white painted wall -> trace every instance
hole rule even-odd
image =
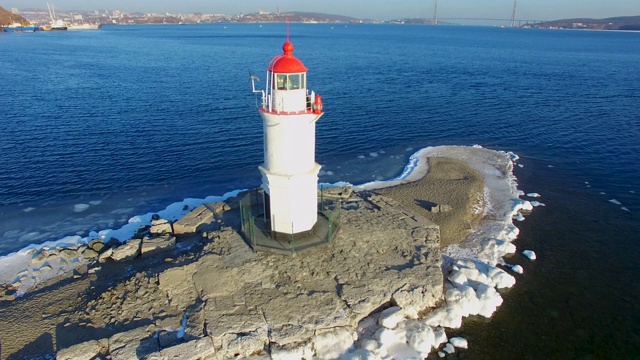
[[[285,233],[296,233],[310,230],[315,224],[317,220],[317,187],[318,173],[320,169],[320,165],[316,163],[313,169],[309,172],[297,174],[292,176],[286,175],[280,175],[272,173],[263,167],[259,167],[262,174],[263,188],[270,196],[272,229],[278,232]]]
[[[315,122],[320,118],[321,114],[278,115],[273,113],[261,112],[263,119],[264,151],[264,167],[274,174],[289,175],[293,175],[310,171],[316,165],[315,160]]]
[[[274,103],[273,107],[274,111],[279,112],[295,112],[304,111],[306,108],[306,88],[298,90],[273,90],[273,99]]]

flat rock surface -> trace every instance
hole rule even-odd
[[[342,225],[336,239],[326,246],[292,256],[252,251],[239,233],[237,208],[217,204],[194,215],[191,231],[206,229],[207,233],[177,237],[176,248],[149,258],[122,263],[93,263],[90,267],[102,269],[84,274],[81,278],[48,283],[16,300],[0,302],[0,347],[3,359],[20,359],[31,356],[42,356],[86,342],[89,347],[108,344],[112,359],[132,356],[152,358],[178,351],[166,344],[188,348],[216,349],[216,358],[264,354],[264,348],[280,349],[292,348],[330,330],[348,333],[368,314],[398,304],[409,317],[416,317],[442,299],[443,283],[439,225],[445,223],[426,210],[428,203],[450,204],[453,210],[437,216],[451,217],[450,222],[461,228],[476,221],[469,213],[473,213],[478,191],[482,192],[482,180],[462,162],[439,159],[430,163],[432,177],[379,192],[359,192],[342,201]],[[436,198],[437,190],[424,190],[425,184],[440,184],[452,190],[453,197]],[[451,232],[450,241],[461,241],[468,231]],[[200,220],[219,221],[214,226]]]
[[[434,306],[442,296],[442,279],[438,227],[429,221],[409,211],[391,199],[371,193],[355,194],[343,203],[342,226],[336,239],[327,246],[292,256],[251,251],[237,230],[229,227],[207,233],[207,238],[199,240],[200,248],[164,261],[156,260],[156,264],[146,271],[127,264],[100,264],[126,270],[116,280],[108,276],[112,269],[103,269],[75,282],[53,285],[51,302],[47,301],[46,293],[34,293],[21,301],[0,303],[3,321],[11,314],[14,321],[0,329],[3,356],[18,358],[31,352],[43,354],[89,341],[88,346],[96,347],[96,341],[103,345],[108,338],[109,350],[116,358],[123,358],[143,349],[150,354],[162,351],[157,341],[150,340],[158,330],[180,328],[184,314],[186,321],[184,340],[196,339],[208,335],[219,354],[226,353],[232,356],[240,351],[258,352],[268,343],[279,346],[311,340],[318,331],[339,327],[355,328],[361,319],[405,292],[409,294],[416,289],[422,295],[420,307]],[[37,329],[18,317],[18,313],[29,310],[44,326]],[[67,294],[66,307],[48,306],[33,309],[31,305],[38,303],[52,305],[62,293]],[[146,259],[139,259],[130,263],[142,268]],[[180,249],[162,256],[168,257]]]
[[[413,212],[421,215],[439,225],[441,230],[441,247],[459,242],[472,232],[483,217],[484,202],[484,192],[483,179],[481,174],[461,161],[452,158],[430,157],[428,161],[429,171],[423,178],[415,182],[377,190],[381,194],[391,197],[400,202]],[[446,211],[433,212],[428,210],[435,204],[451,208]]]

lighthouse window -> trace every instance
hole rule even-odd
[[[294,74],[296,75],[289,75],[289,79],[290,83],[289,89],[296,89],[296,90],[301,88],[300,83],[300,75],[298,74]]]
[[[279,74],[276,77],[276,88],[279,90],[298,90],[304,88],[305,74],[291,74],[287,75]]]
[[[276,78],[277,88],[279,90],[286,90],[287,75],[284,75],[278,74]]]

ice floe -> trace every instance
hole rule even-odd
[[[454,347],[462,349],[467,349],[468,347],[468,342],[465,338],[459,337],[454,337],[449,340],[449,341]]]
[[[524,256],[531,260],[536,260],[537,257],[535,252],[531,250],[523,250],[522,253]]]
[[[88,204],[76,204],[73,209],[75,213],[80,212],[82,212],[88,209],[91,206]]]
[[[511,268],[513,272],[520,274],[523,274],[524,270],[521,265],[513,265]]]

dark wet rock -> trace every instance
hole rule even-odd
[[[143,225],[142,227],[141,225],[133,236],[133,238],[140,239],[149,234],[149,229],[152,227],[149,225]]]

